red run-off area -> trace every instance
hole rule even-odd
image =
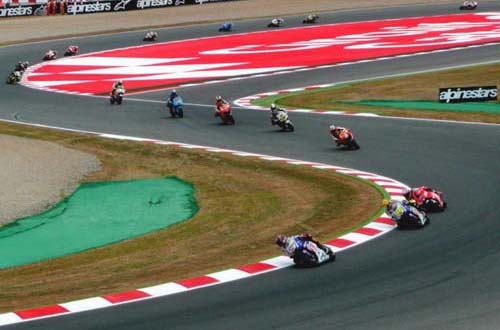
[[[500,12],[423,17],[314,26],[229,35],[117,49],[47,62],[29,69],[22,84],[40,89],[79,94],[104,94],[109,92],[113,81],[123,79],[127,91],[144,91],[212,80],[266,73],[369,59],[500,41]]]

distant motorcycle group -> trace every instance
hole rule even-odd
[[[30,62],[26,61],[21,61],[16,64],[16,65],[13,71],[11,71],[11,72],[7,78],[6,83],[9,84],[16,84],[20,82],[25,71],[28,67]]]
[[[275,18],[273,18],[267,25],[268,28],[273,28],[280,27],[284,25],[285,21],[283,18],[279,17]],[[218,29],[219,32],[228,32],[232,31],[234,27],[234,23],[230,22],[224,22]],[[304,24],[313,24],[317,22],[319,18],[319,15],[315,14],[310,14],[304,18],[303,23]]]
[[[57,59],[58,52],[55,50],[50,49],[45,53],[43,57],[43,61],[49,61]],[[73,45],[69,45],[66,49],[64,53],[64,56],[73,56],[78,54],[79,50],[79,46]]]
[[[15,69],[11,72],[7,78],[6,83],[9,84],[16,84],[20,82],[24,73],[29,65],[29,61],[21,61],[16,64]],[[57,59],[57,54],[58,54],[56,50],[48,50],[41,59],[44,61],[49,61]],[[78,54],[79,47],[75,45],[69,45],[65,51],[64,56],[72,56]]]

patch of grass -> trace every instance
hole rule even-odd
[[[324,89],[273,96],[255,101],[255,105],[267,106],[274,102],[286,107],[356,112],[367,112],[390,116],[439,119],[465,121],[496,123],[500,123],[500,114],[455,112],[449,111],[428,111],[378,107],[343,103],[347,101],[376,100],[427,100],[434,101],[438,99],[438,88],[468,86],[482,86],[495,85],[500,86],[500,64],[490,64],[457,69],[374,80],[342,85]]]
[[[194,184],[200,209],[195,217],[178,225],[137,238],[74,255],[0,271],[0,313],[128,290],[191,277],[262,260],[280,254],[274,243],[274,236],[279,233],[291,234],[309,232],[322,240],[332,239],[370,219],[379,211],[382,193],[366,182],[329,171],[214,153],[192,151],[173,147],[143,143],[102,139],[93,136],[0,123],[0,133],[49,141],[96,155],[102,163],[102,169],[88,177],[86,181],[109,180],[122,180],[173,175]]]

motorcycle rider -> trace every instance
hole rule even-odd
[[[22,77],[22,72],[17,70],[15,70],[10,73],[9,78],[11,84],[16,83],[20,81]]]
[[[178,98],[178,94],[174,88],[170,93],[168,97],[167,98],[167,104],[169,104],[173,103],[173,101],[177,96]]]
[[[48,50],[48,53],[47,51],[46,56],[50,59],[55,59],[57,56],[57,51],[55,50]]]
[[[386,211],[389,216],[397,223],[400,221],[410,212],[418,217],[422,225],[424,224],[424,218],[421,212],[419,211],[405,200],[397,201],[399,200],[384,200],[382,205],[386,205]]]
[[[328,247],[315,240],[310,234],[306,233],[299,235],[287,236],[282,234],[278,235],[275,240],[276,243],[283,251],[286,254],[291,258],[293,258],[297,249],[299,246],[297,240],[310,241],[316,244],[320,249],[324,250],[327,254],[331,254],[332,252]],[[309,251],[313,254],[316,253],[313,251]]]
[[[16,65],[15,67],[15,71],[23,72],[28,68],[29,64],[29,62],[27,61],[21,62],[23,61],[19,61]]]
[[[232,22],[224,22],[220,28],[219,27],[219,32],[225,31],[227,32],[232,30],[233,24]]]
[[[66,53],[68,54],[75,55],[77,54],[79,50],[79,46],[73,45],[71,45],[67,47]]]
[[[337,126],[336,127],[333,123],[329,128],[330,130],[330,134],[332,138],[335,142],[338,147],[342,144],[347,144],[351,138],[351,135],[349,134],[349,130],[343,127]]]
[[[316,21],[319,17],[317,14],[310,14],[305,18],[304,22],[311,23],[315,23]]]
[[[462,8],[473,9],[471,8],[476,8],[478,6],[478,2],[476,1],[471,0],[467,0],[463,2]]]
[[[116,91],[119,89],[122,89],[124,93],[125,91],[125,87],[124,89],[123,81],[121,80],[117,80],[119,81],[114,82],[112,87],[111,96],[115,96]]]
[[[279,120],[279,116],[278,116],[280,112],[287,113],[285,109],[277,107],[275,103],[272,103],[270,107],[271,115],[271,121],[272,125],[274,125],[278,124]]]
[[[172,110],[173,102],[175,98],[179,96],[175,89],[173,89],[170,93],[167,98],[167,107],[171,110]]]
[[[222,98],[222,96],[218,95],[220,96],[216,96],[216,100],[215,105],[216,111],[214,115],[216,116],[216,117],[220,115],[220,111],[219,109],[222,105],[227,104],[229,104],[230,103],[226,100]]]
[[[435,190],[429,187],[425,186],[419,186],[421,187],[413,188],[408,188],[404,190],[403,195],[408,201],[413,202],[416,206],[423,204],[426,200],[431,199],[435,199],[440,200],[439,196],[436,196],[436,194]]]
[[[158,34],[157,33],[153,31],[148,31],[144,38],[144,39],[154,41],[158,36]]]
[[[282,18],[273,18],[271,21],[270,25],[278,27],[279,26],[283,24],[284,23],[284,19]]]

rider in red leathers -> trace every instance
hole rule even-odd
[[[429,187],[425,186],[420,187],[407,189],[404,193],[404,197],[408,200],[414,200],[416,205],[418,206],[423,204],[427,199],[433,199],[440,200],[441,198],[437,192],[433,189]]]
[[[215,106],[216,110],[215,115],[216,117],[220,115],[220,110],[219,110],[221,106],[225,104],[229,104],[229,102],[221,97],[222,96],[217,96],[216,99]]]
[[[336,126],[332,124],[330,127],[330,134],[337,146],[341,145],[342,144],[347,144],[351,138],[351,136],[349,130],[343,127]]]

